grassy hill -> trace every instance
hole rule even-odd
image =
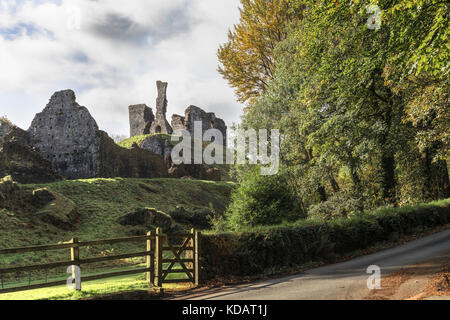
[[[180,220],[180,207],[183,207],[184,218],[197,215],[204,218],[208,215],[222,214],[228,204],[233,182],[216,182],[182,179],[117,179],[66,180],[47,184],[21,185],[15,184],[9,205],[5,191],[0,188],[0,248],[47,244],[64,242],[76,237],[83,241],[139,235],[143,235],[154,227],[123,225],[119,223],[121,217],[134,213],[138,209],[153,208],[176,218],[172,220],[172,232],[186,230],[195,226],[195,221]],[[67,260],[69,256],[68,249],[50,252],[0,256],[0,266],[5,267],[56,262]],[[112,246],[99,246],[83,248],[80,253],[83,258],[142,251],[144,243],[124,243]],[[96,272],[104,269],[133,267],[144,262],[144,257],[118,261],[116,265],[106,264],[96,264],[83,269],[85,273]],[[42,279],[48,275],[42,273],[20,274],[1,279],[7,283],[13,283],[19,281],[27,281],[28,277],[35,279]],[[49,270],[48,277],[65,277],[65,268]],[[49,193],[51,200],[42,207],[35,205],[41,200],[36,195]]]
[[[233,183],[180,179],[116,179],[67,180],[45,184],[19,185],[8,179],[0,179],[0,248],[4,248],[65,242],[76,236],[81,241],[98,239],[122,237],[138,234],[145,234],[150,228],[146,226],[132,226],[119,224],[120,218],[143,208],[152,208],[173,216],[172,225],[174,231],[192,228],[192,222],[180,219],[180,206],[185,217],[198,215],[204,218],[206,214],[222,214],[227,207]],[[0,267],[8,267],[64,261],[70,257],[68,250],[56,250],[43,253],[0,255]],[[1,276],[1,286],[26,285],[32,283],[67,279],[66,268],[56,268],[48,271],[25,272]],[[145,249],[145,243],[124,243],[111,246],[107,245],[81,248],[80,254],[82,258],[103,256],[141,251]],[[145,257],[88,265],[83,268],[83,275],[131,269],[144,265]],[[89,288],[94,292],[103,290],[110,291],[126,282],[126,288],[146,287],[145,275],[129,276],[125,279],[110,279],[94,282]],[[0,299],[35,298],[55,295],[58,291],[71,297],[73,294],[62,285],[56,292],[52,289],[3,295]]]
[[[219,214],[223,213],[228,203],[229,198],[233,183],[229,182],[216,182],[185,179],[109,179],[68,180],[46,184],[20,185],[23,189],[29,191],[46,188],[55,195],[55,200],[38,212],[25,213],[18,209],[0,209],[0,248],[41,244],[51,242],[68,240],[74,236],[84,240],[125,236],[130,234],[130,228],[120,224],[116,221],[124,215],[131,213],[140,208],[154,208],[170,215],[178,206],[182,206],[188,214],[200,211],[210,211]],[[55,215],[74,208],[79,212],[79,222],[75,224],[72,230],[66,230],[47,222],[41,221],[40,215],[44,212]]]

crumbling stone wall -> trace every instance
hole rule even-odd
[[[100,161],[99,172],[99,177],[112,178],[118,177],[129,178],[160,178],[167,177],[168,175],[166,164],[163,158],[159,155],[149,150],[145,150],[138,147],[130,149],[121,148],[110,138],[106,132],[100,131],[97,134],[99,139],[100,149],[99,157]]]
[[[29,129],[31,140],[31,145],[36,148],[43,157],[52,163],[53,167],[59,174],[72,179],[89,178],[97,176],[100,168],[99,155],[99,150],[100,146],[97,137],[98,127],[96,122],[87,109],[76,103],[75,93],[71,90],[66,90],[57,92],[51,97],[50,101],[41,113],[36,115]]]
[[[171,134],[175,131],[180,130],[187,130],[193,137],[194,131],[194,124],[197,120],[202,122],[202,135],[209,129],[213,128],[219,130],[222,134],[224,138],[223,143],[226,147],[227,127],[225,122],[213,113],[207,113],[202,109],[195,106],[189,106],[186,110],[184,116],[174,114],[172,117],[171,126],[167,121],[166,117],[168,101],[167,100],[167,91],[168,83],[157,81],[157,85],[158,95],[156,103],[156,116],[153,116],[152,110],[145,105],[137,105],[129,107],[130,121],[130,137],[138,135],[163,133],[164,134]]]
[[[171,154],[173,147],[169,140],[167,136],[161,135],[152,135],[147,138],[140,143],[139,147],[146,150],[149,150],[163,157],[164,161],[169,164],[171,163]]]
[[[185,121],[185,117],[175,114],[172,116],[172,120],[171,122],[172,128],[174,131],[174,132],[178,130],[186,130]]]
[[[166,97],[167,91],[168,83],[159,81],[157,81],[157,85],[158,95],[156,102],[156,115],[155,120],[152,124],[150,130],[151,134],[159,133],[170,134],[173,132],[172,128],[168,122],[166,118],[168,100],[167,102],[167,95]]]
[[[194,125],[196,121],[202,121],[202,135],[209,129],[213,128],[219,130],[222,134],[224,139],[223,143],[226,147],[227,127],[224,121],[216,116],[214,113],[207,113],[202,109],[198,107],[190,105],[185,112],[185,117],[178,115],[174,115],[172,118],[172,126],[174,130],[187,130],[194,138]]]
[[[130,133],[131,137],[139,135],[144,135],[150,133],[150,128],[155,119],[155,117],[151,108],[144,104],[134,105],[129,106]]]

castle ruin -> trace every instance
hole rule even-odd
[[[171,126],[166,119],[167,107],[167,90],[168,84],[165,82],[157,81],[158,96],[156,104],[156,118],[153,114],[152,109],[145,105],[133,105],[129,107],[130,129],[130,136],[160,133],[171,134],[179,130],[185,130],[189,132],[193,138],[194,134],[194,124],[197,120],[202,122],[202,135],[209,129],[217,129],[222,133],[224,140],[224,145],[226,147],[227,127],[224,121],[216,116],[215,113],[208,113],[198,107],[192,105],[187,108],[184,116],[176,114],[172,116]]]
[[[71,90],[63,90],[53,94],[45,108],[35,116],[29,129],[25,131],[12,125],[5,119],[0,118],[0,175],[11,175],[21,183],[31,182],[35,183],[59,180],[63,177],[71,179],[102,178],[122,177],[126,178],[189,177],[207,180],[220,180],[219,170],[201,165],[174,165],[171,160],[171,153],[173,146],[166,137],[159,135],[152,135],[130,149],[120,147],[105,132],[101,130],[87,108],[79,105],[76,101],[75,93]],[[168,83],[157,81],[158,95],[156,102],[156,115],[154,115],[152,109],[144,104],[129,106],[131,136],[160,133],[173,134],[173,128],[190,131],[193,136],[194,121],[203,121],[203,132],[211,128],[218,128],[226,138],[226,127],[224,122],[212,113],[208,113],[194,106],[188,108],[184,117],[173,115],[171,127],[166,118],[168,101],[166,96]],[[20,164],[10,160],[17,158],[23,159]]]
[[[107,134],[99,129],[97,123],[86,108],[79,105],[76,101],[75,93],[71,90],[65,90],[54,93],[44,110],[36,115],[28,131],[30,146],[52,165],[53,169],[59,174],[70,179],[78,179],[100,177],[131,177],[138,178],[167,177],[167,171],[165,162],[160,156],[148,150],[140,149],[130,150],[119,147]]]

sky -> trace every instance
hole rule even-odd
[[[157,79],[168,83],[168,112],[167,117],[170,123],[172,114],[183,114],[188,105],[195,105],[224,119],[228,126],[240,119],[242,107],[236,100],[233,90],[217,71],[218,65],[217,48],[227,40],[227,32],[239,19],[239,0],[0,0],[0,116],[4,116],[23,129],[28,129],[35,114],[44,108],[55,91],[74,89],[79,104],[88,108],[101,129],[113,135],[129,135],[128,106],[135,104],[146,104],[155,110]]]

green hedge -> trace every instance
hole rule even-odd
[[[411,207],[383,209],[362,216],[325,222],[300,222],[296,225],[275,227],[260,230],[237,233],[207,234],[201,237],[200,250],[202,277],[205,280],[216,278],[241,277],[262,274],[270,270],[277,270],[288,267],[294,267],[308,262],[329,260],[344,254],[357,250],[364,249],[378,242],[396,240],[405,235],[450,223],[450,199]]]

